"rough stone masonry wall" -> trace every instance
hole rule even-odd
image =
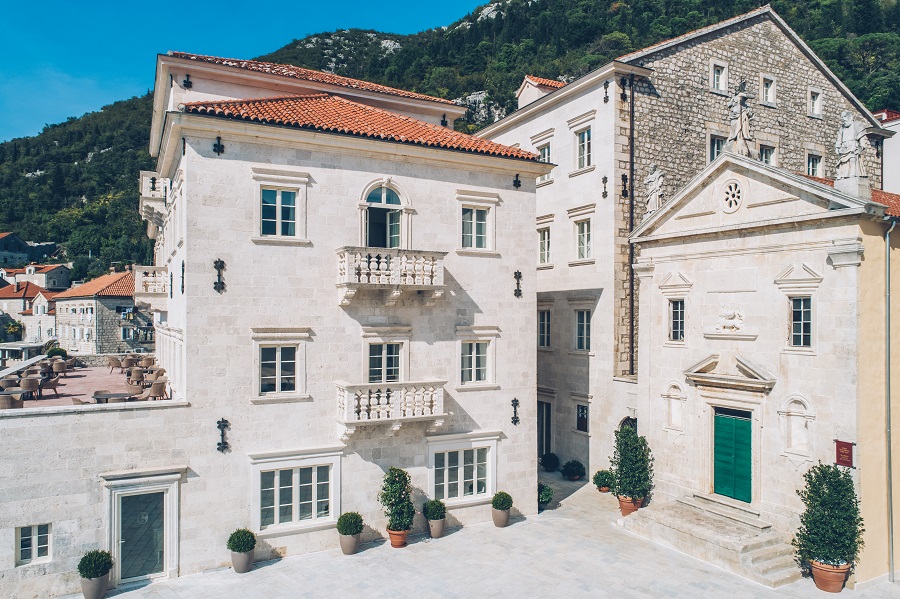
[[[664,199],[671,198],[708,164],[709,134],[728,136],[728,95],[710,91],[710,72],[712,60],[727,65],[729,93],[744,79],[750,96],[746,103],[752,111],[751,133],[758,149],[759,144],[776,147],[776,165],[791,171],[805,173],[807,151],[822,156],[824,176],[834,178],[836,166],[834,144],[843,110],[850,110],[862,116],[829,80],[767,16],[760,16],[648,56],[637,61],[655,72],[649,80],[637,80],[635,88],[635,226],[639,225],[645,213],[645,179],[654,163],[665,172]],[[624,375],[628,369],[628,279],[630,268],[628,250],[628,200],[619,193],[620,208],[616,277],[616,341],[617,371]],[[628,174],[628,103],[619,99],[620,88],[615,95],[619,112],[616,146],[617,162],[616,185],[621,187],[621,174]],[[881,159],[871,147],[866,150],[866,166],[872,187],[881,188]],[[773,76],[776,82],[776,102],[774,107],[759,103],[761,75]],[[808,91],[810,87],[823,91],[822,119],[807,116]]]

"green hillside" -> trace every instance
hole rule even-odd
[[[514,93],[526,72],[552,78],[573,79],[627,52],[753,9],[759,4],[743,0],[508,0],[481,7],[454,24],[411,35],[387,34],[373,31],[349,30],[318,34],[294,41],[261,59],[315,68],[447,98],[466,98],[471,110],[456,128],[474,131],[514,108]],[[76,260],[76,276],[104,272],[111,261],[149,261],[152,247],[136,212],[138,171],[154,165],[147,152],[151,106],[149,95],[114,103],[97,112],[47,127],[38,135],[0,143],[0,230],[16,230],[24,239],[62,241],[68,260]],[[900,0],[779,0],[772,5],[870,108],[900,108]]]

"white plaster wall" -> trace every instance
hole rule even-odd
[[[900,119],[885,124],[883,128],[896,132],[895,136],[884,140],[883,145],[884,191],[900,194]]]

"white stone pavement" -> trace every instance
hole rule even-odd
[[[591,484],[562,482],[558,474],[540,476],[543,481],[552,482],[563,505],[553,504],[541,514],[511,523],[505,530],[486,523],[458,529],[437,541],[415,536],[406,549],[391,549],[389,544],[365,545],[356,556],[343,556],[338,549],[257,564],[252,571],[241,576],[224,569],[149,584],[141,588],[113,592],[109,595],[124,599],[274,599],[350,597],[385,598],[406,597],[460,599],[472,597],[590,597],[694,599],[725,596],[731,599],[820,598],[832,596],[817,590],[809,578],[772,590],[635,536],[614,525],[618,514],[615,497],[599,494]],[[862,591],[845,590],[842,596],[859,599],[900,597],[900,586],[883,583]]]

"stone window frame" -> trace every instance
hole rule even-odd
[[[53,558],[53,526],[51,522],[20,526],[15,528],[15,566],[18,567],[36,564],[51,562]],[[21,541],[23,537],[22,532],[24,528],[30,528],[32,557],[24,560],[21,555],[22,553]],[[40,536],[38,530],[40,526],[47,526],[47,555],[40,557],[36,556],[39,547],[38,540]]]
[[[552,245],[548,244],[548,261],[545,263],[540,263],[540,232],[546,228],[549,240],[552,240],[551,226],[555,218],[555,214],[551,213],[536,217],[536,223],[538,235],[539,255],[539,262],[537,266],[538,270],[552,269],[554,266],[553,261]]]
[[[658,286],[661,293],[667,300],[667,318],[669,329],[667,333],[666,339],[663,344],[665,347],[686,348],[687,327],[686,327],[690,304],[689,299],[689,293],[693,284],[688,278],[678,271],[673,271],[668,274]],[[671,340],[671,310],[673,301],[682,301],[684,311],[683,334],[683,339],[679,341]]]
[[[426,435],[425,439],[427,446],[428,494],[433,497],[435,486],[435,454],[469,449],[488,448],[486,492],[482,494],[446,499],[442,500],[449,508],[485,504],[489,504],[497,489],[498,477],[498,448],[502,433],[498,431],[475,431],[475,432],[438,435]]]
[[[724,147],[728,137],[727,133],[724,134],[719,132],[709,131],[707,134],[707,142],[706,151],[707,164],[711,164],[716,159],[724,152]],[[714,158],[712,154],[713,144],[713,140],[720,140],[722,143],[722,148],[718,152]]]
[[[596,261],[593,250],[593,233],[592,218],[596,208],[596,204],[592,203],[567,210],[567,214],[572,223],[573,230],[572,247],[574,259],[568,262],[568,266],[572,267],[577,266],[592,264]],[[582,236],[579,230],[584,223],[586,223],[587,230],[586,257],[579,257]]]
[[[456,392],[498,390],[502,387],[496,382],[497,367],[496,363],[497,343],[500,337],[500,329],[496,326],[456,326],[456,333],[456,388]],[[486,352],[486,377],[484,381],[462,381],[462,352],[464,343],[487,343]]]
[[[686,302],[684,298],[678,298],[674,297],[668,299],[668,343],[684,346],[685,343],[686,331]],[[680,334],[680,338],[675,339],[676,321],[676,315],[675,306],[676,302],[680,304]]]
[[[797,265],[792,265],[781,271],[774,280],[775,285],[784,293],[787,299],[785,328],[786,336],[781,352],[788,354],[808,355],[813,356],[817,355],[817,328],[816,324],[818,320],[817,290],[824,278],[805,264],[800,264],[799,268],[804,272],[799,271]],[[811,313],[811,339],[810,346],[791,346],[792,326],[792,299],[809,298]],[[799,277],[790,277],[796,271],[802,275]]]
[[[535,147],[535,151],[539,156],[538,161],[546,163],[551,163],[552,150],[550,141],[549,140]],[[546,184],[552,182],[552,177],[550,172],[542,175],[537,178],[537,184]],[[544,150],[546,150],[546,156],[544,156]]]
[[[723,95],[728,95],[729,72],[728,63],[725,61],[717,59],[709,59],[708,83],[709,91],[716,94]],[[715,71],[717,67],[722,69],[720,80],[721,85],[716,88],[715,81]]]
[[[778,166],[778,150],[777,146],[771,145],[764,143],[760,142],[758,150],[760,159],[760,161],[771,166]],[[763,160],[763,150],[764,148],[772,150],[771,162],[767,163]]]
[[[575,422],[572,431],[573,433],[589,437],[591,433],[590,416],[590,402],[591,396],[586,394],[574,393],[570,393],[570,397],[575,401]],[[586,429],[583,430],[578,427],[579,419],[579,410],[583,408],[586,412],[585,425]]]
[[[253,234],[249,240],[256,245],[304,246],[312,245],[307,236],[308,226],[308,193],[311,177],[309,173],[287,169],[280,169],[253,167],[251,171],[251,177],[254,182],[255,199],[253,203],[254,221]],[[289,191],[295,193],[295,236],[284,236],[280,234],[270,235],[263,235],[261,227],[262,219],[262,213],[261,209],[263,189],[274,189],[278,191]]]
[[[490,193],[468,190],[456,190],[456,198],[459,205],[457,211],[457,234],[456,239],[457,247],[456,251],[457,255],[474,256],[499,256],[496,247],[496,227],[497,211],[500,205],[500,196],[495,193]],[[485,248],[469,247],[463,247],[462,243],[463,237],[463,209],[486,210],[486,231]]]
[[[569,124],[571,130],[574,136],[574,142],[573,146],[574,154],[574,170],[569,173],[569,177],[572,177],[595,170],[596,166],[593,159],[594,142],[592,128],[593,120],[595,111],[591,111],[587,116],[583,115],[571,120]],[[582,146],[581,137],[586,134],[584,146],[585,151],[582,159],[581,150]]]
[[[759,105],[775,108],[777,107],[777,100],[778,96],[777,89],[778,86],[776,77],[769,73],[761,73],[759,76],[759,93],[758,97],[760,98]],[[765,84],[767,80],[772,82],[771,91],[772,89],[772,97],[770,101],[763,100],[764,96]]]
[[[815,454],[814,448],[815,434],[811,427],[815,425],[816,415],[811,403],[807,398],[799,394],[794,393],[785,398],[781,408],[777,410],[780,422],[780,426],[784,448],[781,455],[785,457],[810,461]],[[793,442],[793,426],[796,422],[803,422],[807,432],[807,439],[808,443],[806,447],[798,446]]]
[[[306,369],[307,355],[307,344],[312,336],[312,329],[304,327],[252,327],[250,331],[251,336],[253,356],[250,362],[253,366],[250,370],[253,376],[249,401],[253,404],[291,403],[312,400],[307,391]],[[260,351],[262,347],[273,347],[291,346],[296,348],[295,359],[295,390],[288,392],[275,392],[263,394],[259,393],[260,369]]]
[[[369,384],[369,349],[371,345],[400,344],[399,384],[410,380],[410,346],[412,326],[363,326],[362,331],[362,342],[361,379],[365,384]]]
[[[807,117],[818,119],[823,119],[825,98],[824,90],[820,88],[812,86],[808,86],[806,97]],[[813,109],[814,104],[813,102],[813,94],[817,94],[819,111],[814,113]]]
[[[400,238],[398,248],[384,248],[387,249],[411,249],[412,229],[412,217],[416,212],[412,206],[409,194],[390,177],[383,177],[373,180],[364,186],[357,204],[359,215],[359,233],[358,238],[360,247],[368,247],[368,210],[373,207],[383,209],[389,206],[396,206],[392,209],[400,212],[399,234]],[[368,201],[369,194],[379,188],[387,188],[394,192],[400,200],[400,205],[378,204]]]
[[[538,342],[537,346],[539,350],[552,350],[552,309],[539,304],[537,312],[537,336]],[[543,315],[546,315],[546,320],[543,322]]]
[[[550,225],[537,229],[539,250],[538,255],[539,256],[538,267],[552,267],[551,238]]]
[[[824,158],[822,154],[806,149],[804,153],[807,173],[808,176],[823,177],[824,173],[823,172]],[[817,172],[814,174],[810,172],[811,163],[810,162],[811,158],[818,158],[817,167]]]

